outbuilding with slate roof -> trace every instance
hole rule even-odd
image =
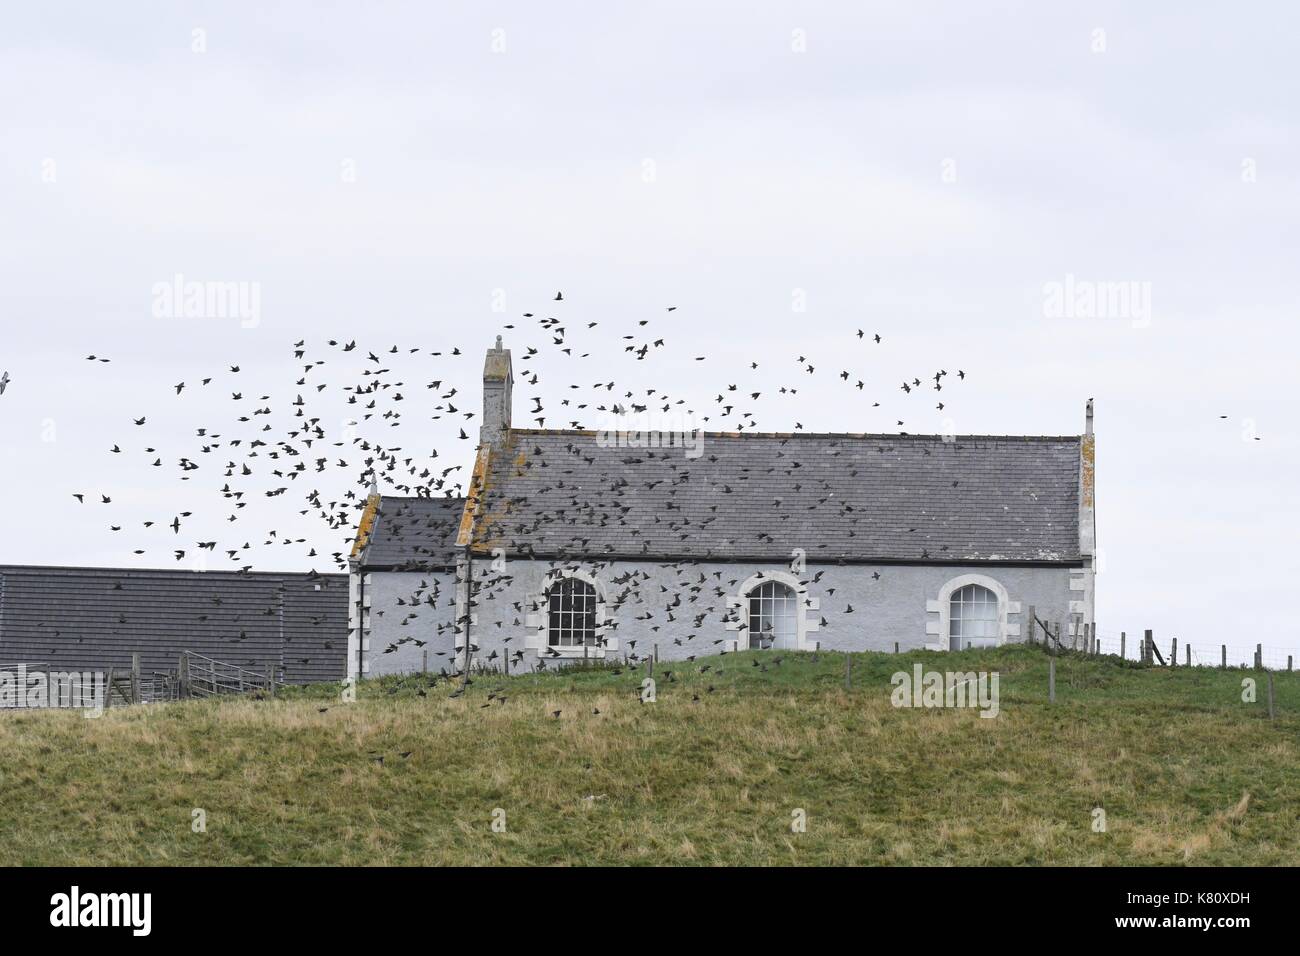
[[[261,673],[271,670],[278,680],[294,683],[342,680],[346,675],[348,577],[341,574],[203,571],[154,569],[0,565],[0,665],[39,664],[55,671],[95,672],[126,671],[137,653],[144,671],[177,671],[181,653],[188,651]]]

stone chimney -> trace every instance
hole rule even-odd
[[[487,350],[483,378],[483,414],[480,432],[480,445],[500,446],[511,428],[513,375],[510,350],[503,348],[501,336],[497,336],[495,347]]]
[[[1080,443],[1079,527],[1081,555],[1087,558],[1095,557],[1096,549],[1095,520],[1095,439],[1093,422],[1094,412],[1093,400],[1089,398],[1086,405],[1085,422],[1085,431]]]
[[[1095,606],[1098,559],[1096,540],[1095,512],[1096,440],[1093,423],[1094,412],[1093,399],[1087,401],[1085,416],[1085,430],[1080,442],[1079,526],[1079,542],[1083,568],[1071,571],[1071,612],[1078,615],[1077,621],[1096,627]]]

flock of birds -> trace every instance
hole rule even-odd
[[[481,351],[393,344],[370,350],[352,339],[331,338],[320,344],[303,339],[292,344],[293,377],[270,390],[259,387],[236,361],[158,388],[183,406],[195,393],[225,396],[226,416],[211,418],[212,401],[202,401],[210,420],[192,426],[192,439],[178,448],[163,450],[177,407],[140,408],[106,446],[106,453],[174,478],[186,506],[130,522],[112,488],[78,490],[72,496],[79,506],[104,509],[110,534],[123,536],[133,557],[144,559],[165,553],[163,564],[222,558],[231,570],[252,572],[269,546],[298,549],[291,561],[345,570],[356,524],[370,488],[408,497],[460,497],[466,493],[467,471],[477,439]],[[797,402],[805,381],[826,371],[808,354],[791,355],[792,363],[775,371],[753,360],[698,413],[687,398],[659,387],[623,388],[610,374],[618,354],[633,362],[631,375],[645,377],[641,363],[706,363],[708,355],[675,353],[653,318],[636,319],[611,333],[608,322],[567,323],[558,313],[566,299],[557,292],[547,314],[530,311],[502,327],[512,349],[516,389],[528,393],[524,403],[516,402],[516,426],[584,429],[597,418],[655,412],[684,414],[713,431],[755,431],[772,393]],[[248,532],[253,502],[266,502],[277,516],[296,495],[296,516],[318,524],[306,531],[286,531],[282,519],[263,532]],[[693,578],[691,561],[680,563],[681,595],[663,594],[667,616],[722,589],[721,581],[708,588]],[[904,396],[944,391],[948,371],[902,377],[898,389]],[[841,365],[829,377],[860,394],[881,378],[879,371],[854,371]],[[413,607],[454,601],[436,582],[424,582],[402,602]],[[400,436],[411,433],[424,442],[430,431],[442,433],[438,446],[420,454],[405,450]],[[616,601],[643,603],[633,571],[614,579],[621,589]],[[855,341],[872,350],[885,344],[881,332],[856,329]],[[340,542],[337,549],[321,544],[320,525]],[[112,357],[91,353],[84,361],[111,367]],[[191,489],[205,484],[220,512]],[[188,534],[192,520],[208,533]],[[213,533],[218,513],[226,531]],[[345,425],[334,427],[341,407]],[[852,364],[871,361],[861,353]],[[10,384],[5,372],[0,391]]]
[[[387,493],[413,497],[464,496],[467,470],[477,438],[479,350],[437,350],[392,344],[381,350],[363,350],[356,340],[329,339],[322,348],[303,340],[293,343],[296,377],[279,400],[248,383],[240,364],[228,364],[195,380],[172,383],[166,390],[179,402],[198,389],[226,392],[230,410],[229,420],[194,426],[193,446],[168,455],[148,436],[152,422],[171,413],[144,409],[128,423],[139,435],[117,437],[107,448],[108,455],[133,455],[144,467],[170,471],[180,483],[205,478],[225,506],[224,522],[232,529],[220,539],[183,537],[187,521],[200,511],[200,504],[142,520],[144,531],[171,531],[166,557],[177,563],[198,552],[224,556],[232,569],[252,571],[258,546],[300,546],[305,557],[346,571],[348,551],[368,487],[379,484]],[[502,326],[512,339],[516,383],[532,390],[515,425],[583,429],[594,417],[657,411],[697,416],[686,399],[657,388],[621,389],[614,379],[563,382],[547,392],[541,360],[560,355],[606,374],[613,364],[609,355],[579,348],[572,328],[557,316],[524,312],[525,323]],[[297,515],[318,519],[328,531],[340,533],[338,550],[323,548],[317,534],[288,532],[275,527],[251,537],[238,531],[251,501],[286,497],[297,488],[305,505]],[[755,431],[767,389],[731,381],[718,391],[710,409],[696,417],[711,430]],[[620,336],[622,352],[639,363],[668,352],[666,337],[648,331],[652,320],[642,318]],[[424,430],[427,422],[439,423],[452,446],[421,454],[406,452],[393,435],[410,421]],[[798,396],[799,378],[818,374],[819,365],[802,353],[793,359],[798,371],[770,389],[780,395]],[[942,393],[948,371],[905,377],[897,388],[908,396],[924,388]],[[395,365],[415,358],[441,364],[439,372],[411,386]],[[350,418],[344,429],[331,428],[329,413],[313,409],[329,399],[341,399]],[[111,489],[73,493],[76,502],[113,509],[115,494]],[[839,368],[835,377],[860,393],[878,376]],[[331,380],[330,369],[360,358],[360,369]],[[857,329],[857,339],[880,347],[883,336]],[[747,369],[769,384],[774,376],[756,361]],[[109,530],[115,534],[128,532],[126,523],[110,519]],[[129,549],[137,557],[159,553],[156,546]],[[90,353],[85,361],[108,365],[109,357]],[[583,323],[584,334],[601,323]],[[706,362],[706,355],[691,355],[691,361]]]

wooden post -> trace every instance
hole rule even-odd
[[[1049,703],[1055,703],[1055,656],[1049,658]]]
[[[852,660],[850,654],[846,653],[845,668],[845,691],[851,691],[851,672]]]
[[[657,663],[659,659],[658,643],[657,642],[653,644],[653,660]]]
[[[140,703],[140,655],[137,651],[132,653],[131,676],[131,692],[132,702],[137,704]]]
[[[1170,667],[1177,667],[1177,649],[1178,645],[1177,638],[1173,638],[1172,641],[1171,646]]]
[[[113,668],[111,666],[108,671],[106,693],[104,704],[104,708],[107,709],[111,706],[114,672]]]
[[[1036,610],[1034,605],[1029,605],[1027,615],[1025,619],[1027,621],[1028,633],[1026,636],[1027,641],[1032,644],[1036,642]]]
[[[505,676],[509,676],[510,656],[509,650],[507,648],[503,655],[503,668]],[[427,673],[427,650],[426,653],[426,671]]]
[[[1147,628],[1144,633],[1143,663],[1150,664],[1153,659],[1152,649],[1153,639],[1153,631]]]
[[[1270,721],[1275,720],[1274,689],[1273,675],[1271,670],[1267,672],[1268,713]]]
[[[1122,631],[1121,633],[1120,648],[1120,656],[1122,659],[1126,658],[1126,632]]]
[[[1262,669],[1262,643],[1257,645],[1255,653],[1255,661],[1254,665],[1256,669]]]
[[[1190,667],[1192,664],[1192,648],[1189,642],[1185,647],[1186,666]]]
[[[268,691],[271,698],[276,697],[275,680],[275,670],[273,664],[267,664],[267,673]]]
[[[1287,660],[1287,669],[1289,673],[1292,669],[1292,655],[1288,655]]]
[[[1227,654],[1226,643],[1221,646],[1221,668],[1226,670],[1227,666]]]
[[[895,641],[894,646],[894,653],[896,654],[900,653],[900,642]]]
[[[422,650],[422,673],[428,673],[428,653],[427,648]]]

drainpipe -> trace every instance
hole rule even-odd
[[[465,605],[466,611],[464,624],[465,654],[463,673],[463,680],[468,683],[471,659],[471,632],[472,610],[472,576],[473,572],[472,555],[472,546],[467,544],[465,550],[465,563],[466,577],[465,592],[466,600]]]
[[[353,691],[363,675],[364,655],[365,619],[365,576],[364,567],[359,565],[357,571],[358,580],[357,635],[358,641],[357,654],[356,673]]]

